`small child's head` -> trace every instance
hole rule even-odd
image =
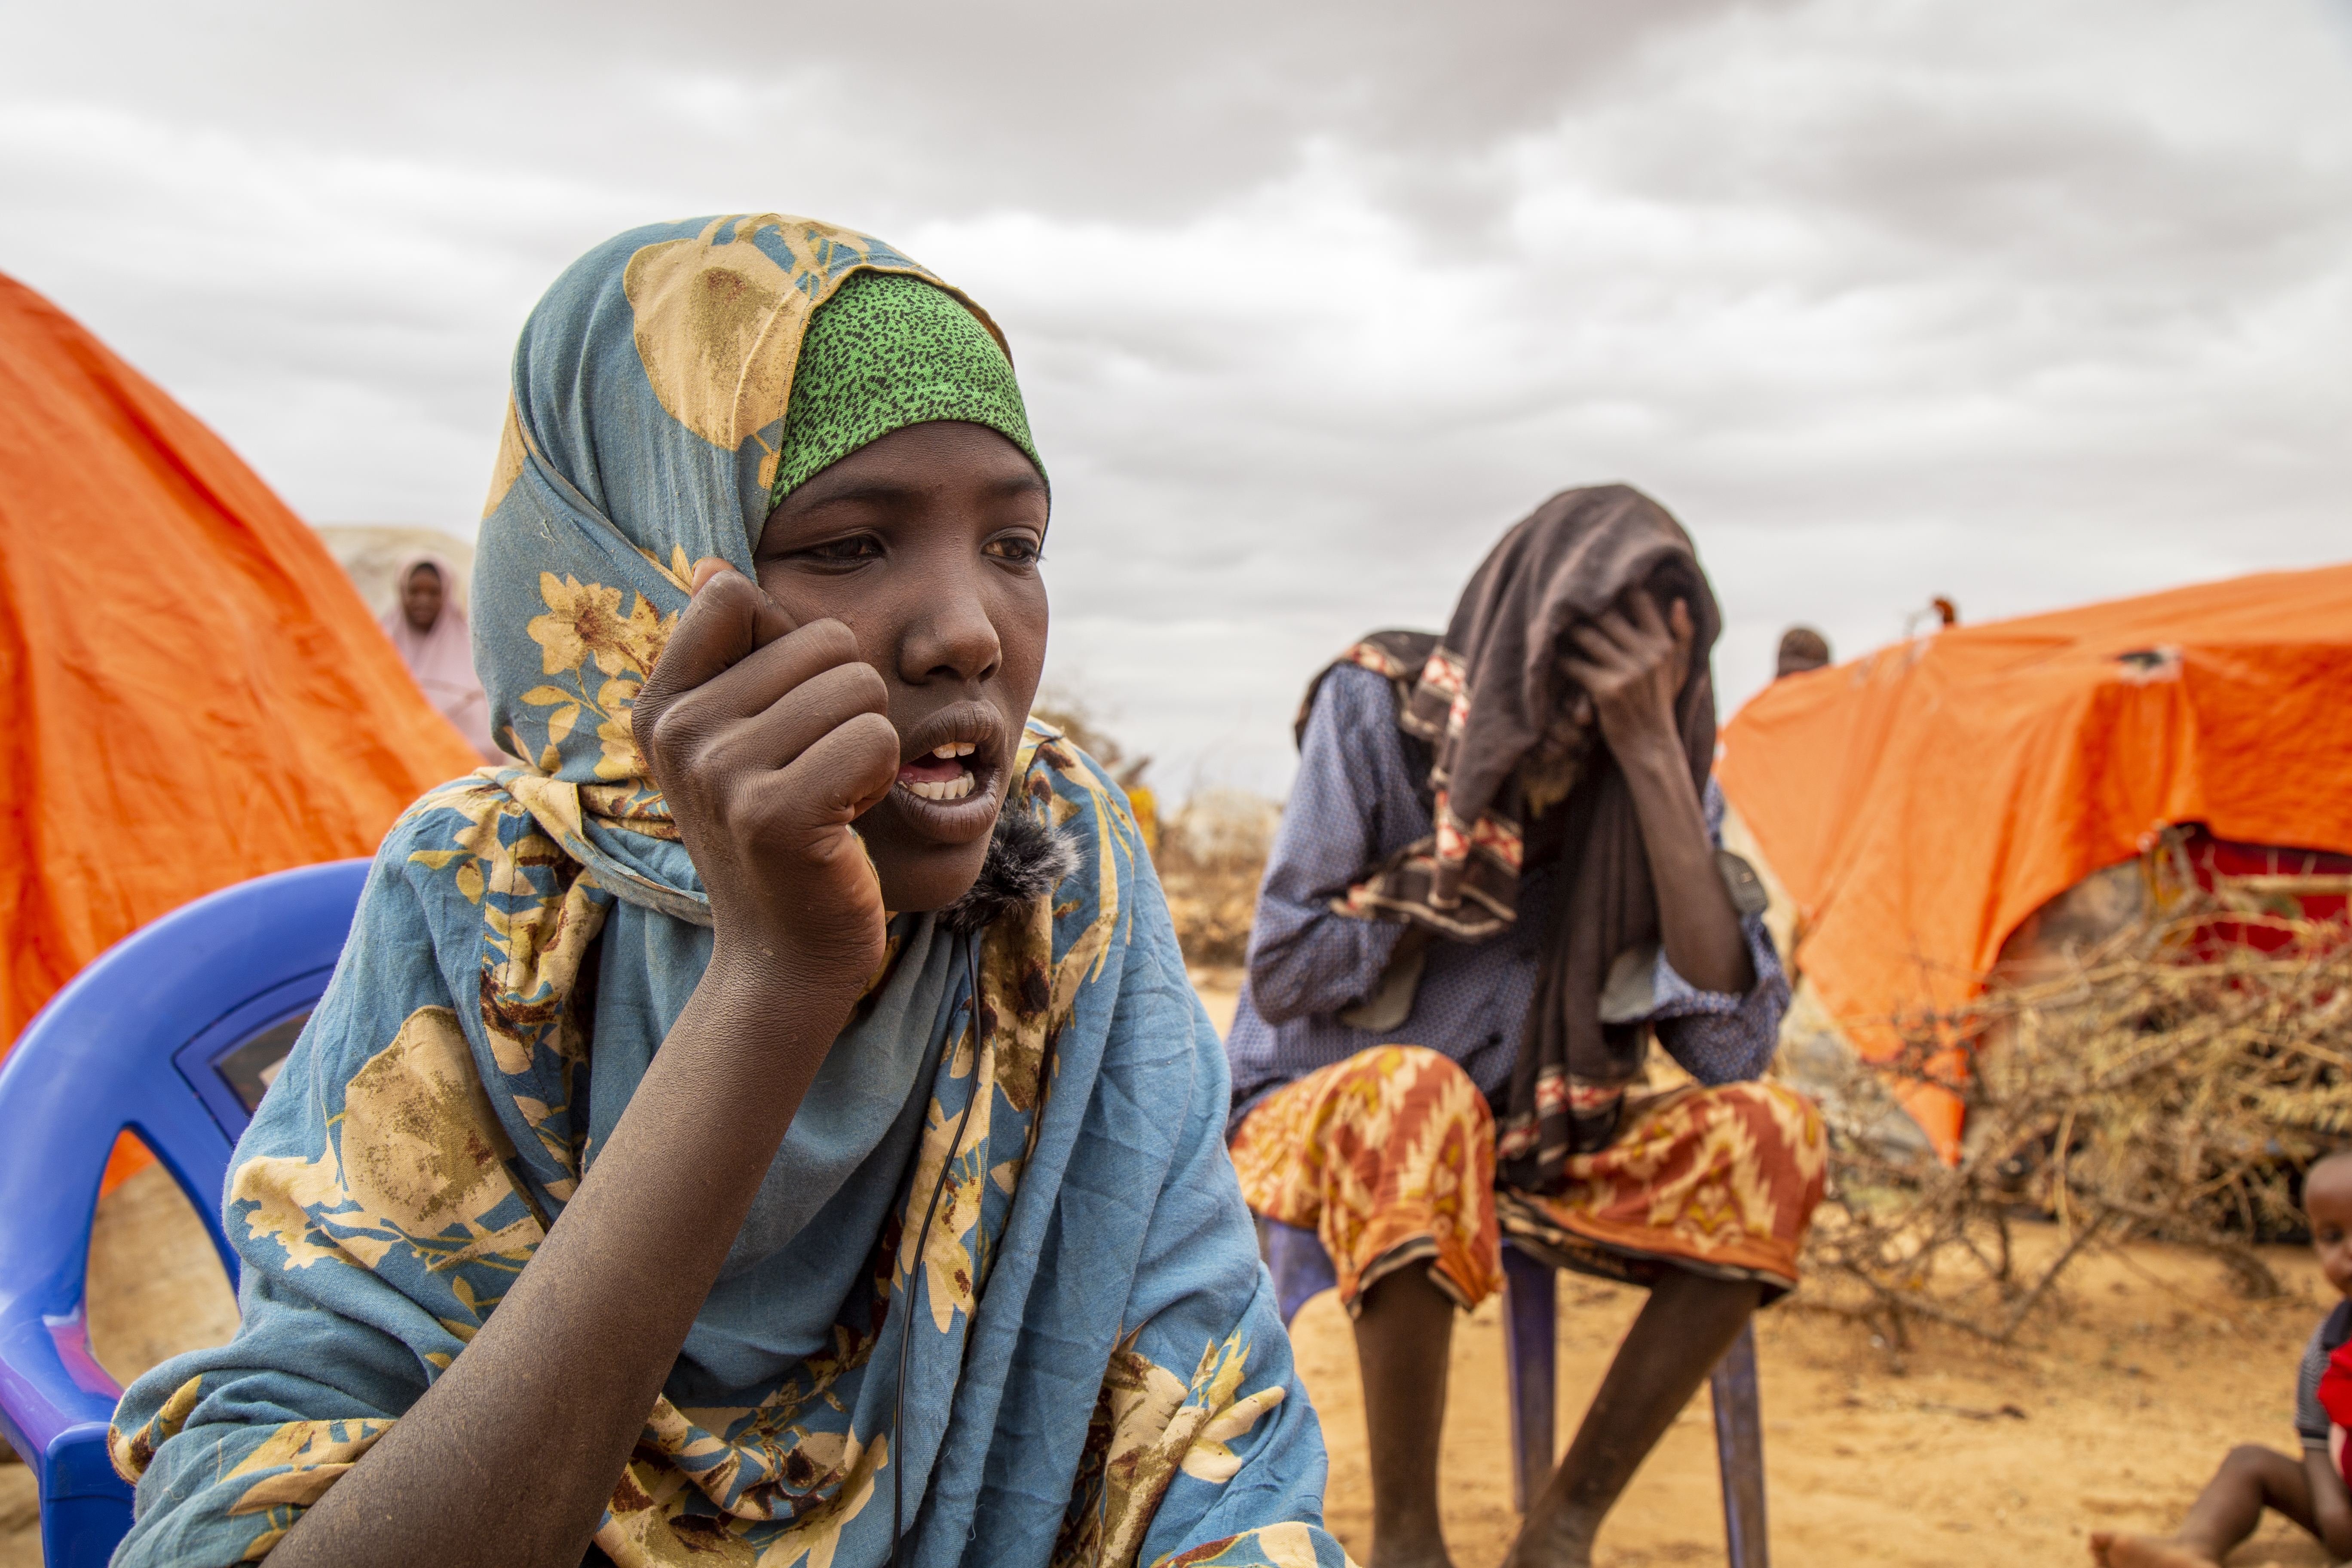
[[[2311,1226],[2314,1245],[2326,1276],[2340,1294],[2352,1298],[2352,1151],[2327,1155],[2307,1169],[2303,1191],[2304,1206]]]

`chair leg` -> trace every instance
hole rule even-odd
[[[1769,1568],[1760,1408],[1752,1321],[1745,1326],[1709,1375],[1730,1568]]]
[[[1505,1329],[1514,1466],[1513,1478],[1515,1509],[1524,1516],[1551,1477],[1555,1456],[1556,1371],[1556,1271],[1506,1242],[1501,1249],[1506,1280]]]
[[[1319,1292],[1336,1288],[1336,1268],[1315,1232],[1261,1218],[1259,1222],[1263,1257],[1274,1280],[1281,1320],[1286,1328],[1307,1300]]]

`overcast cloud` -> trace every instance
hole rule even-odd
[[[268,7],[126,0],[110,7],[0,6],[0,268],[47,292],[209,421],[313,522],[420,522],[470,535],[488,474],[513,337],[540,289],[588,245],[635,223],[720,210],[799,210],[880,233],[973,292],[1011,334],[1055,491],[1053,682],[1085,696],[1179,795],[1195,782],[1283,786],[1290,713],[1306,677],[1358,631],[1443,622],[1457,586],[1500,530],[1558,488],[1625,479],[1664,500],[1695,532],[1727,615],[1716,668],[1727,707],[1762,684],[1781,626],[1811,620],[1847,655],[1891,638],[1938,592],[1979,620],[2245,571],[2352,558],[2352,13],[2342,0],[2075,0],[2062,5],[1920,0],[1471,5],[945,3],[810,9],[746,4]]]

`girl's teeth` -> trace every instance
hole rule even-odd
[[[969,795],[973,786],[973,775],[966,772],[950,780],[935,782],[908,781],[905,786],[920,798],[942,801],[959,800]]]
[[[972,754],[976,749],[976,743],[968,742],[950,742],[936,747],[930,754],[940,760],[950,760]]]

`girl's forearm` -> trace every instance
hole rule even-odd
[[[800,1101],[856,996],[835,985],[793,987],[736,980],[715,961],[573,1197],[484,1327],[423,1397],[299,1521],[270,1555],[283,1568],[396,1564],[574,1565],[580,1561],[639,1433]]]
[[[1742,994],[1755,984],[1755,973],[1738,917],[1718,871],[1701,802],[1685,760],[1677,750],[1662,746],[1617,759],[1632,791],[1657,900],[1662,945],[1675,973],[1704,990]]]

